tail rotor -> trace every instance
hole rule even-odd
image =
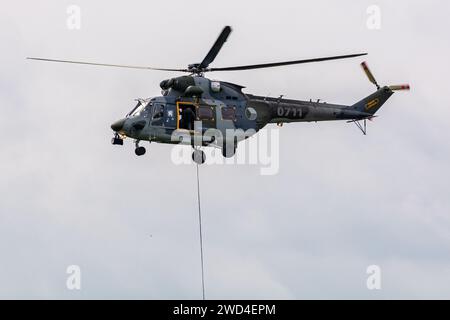
[[[389,86],[389,89],[393,91],[410,90],[410,86],[409,84],[406,84],[402,85],[393,85]]]
[[[380,89],[380,86],[373,75],[368,66],[366,62],[362,62],[361,65],[370,82],[374,84],[377,88],[378,89]]]
[[[370,82],[374,84],[377,88],[378,90],[381,88],[377,81],[376,80],[368,66],[367,62],[363,62],[361,65]],[[388,86],[386,87],[393,91],[410,90],[410,85],[408,84],[404,84],[402,85],[394,85]]]

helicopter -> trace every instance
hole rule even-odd
[[[210,50],[201,62],[188,65],[187,68],[158,68],[142,66],[123,65],[30,57],[26,59],[54,62],[110,67],[142,69],[186,73],[188,74],[160,81],[161,96],[144,99],[137,99],[137,105],[121,119],[114,122],[111,126],[114,135],[111,141],[113,145],[123,145],[125,138],[134,139],[136,156],[143,156],[146,152],[145,147],[139,145],[141,141],[145,141],[169,144],[189,144],[193,147],[192,160],[198,164],[204,163],[207,157],[200,147],[215,147],[221,149],[223,156],[229,158],[235,155],[238,143],[250,137],[269,124],[281,126],[285,123],[327,121],[338,120],[356,124],[363,134],[367,132],[366,121],[375,118],[377,112],[396,90],[410,90],[410,85],[380,86],[365,61],[361,65],[370,82],[376,86],[376,91],[352,105],[332,104],[313,100],[306,101],[253,95],[243,92],[244,86],[228,82],[208,79],[204,75],[208,72],[249,70],[360,57],[368,54],[362,53],[270,63],[225,67],[210,67],[232,31],[231,26],[226,26],[222,31]]]

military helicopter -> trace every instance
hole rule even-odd
[[[180,72],[189,74],[165,80],[160,83],[162,96],[145,99],[137,99],[137,105],[121,119],[110,125],[114,133],[112,145],[122,145],[125,138],[135,139],[135,154],[140,157],[146,153],[146,149],[139,145],[141,141],[175,144],[183,143],[192,145],[193,149],[192,159],[198,164],[205,163],[205,154],[200,147],[209,146],[220,148],[224,157],[234,157],[238,143],[253,135],[268,124],[277,124],[281,127],[284,123],[341,120],[356,124],[361,131],[366,134],[366,120],[371,120],[382,106],[396,90],[410,90],[409,85],[380,86],[364,61],[362,66],[368,78],[377,88],[376,92],[352,105],[342,105],[326,103],[318,101],[305,101],[252,95],[243,92],[244,86],[223,81],[210,80],[203,75],[208,72],[248,70],[360,57],[368,53],[363,53],[290,61],[228,67],[210,67],[232,31],[231,26],[226,26],[204,59],[199,63],[190,64],[187,68],[158,68],[148,67],[38,58],[26,58],[34,60],[101,66]]]

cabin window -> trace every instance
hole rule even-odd
[[[207,106],[202,106],[197,109],[197,118],[200,120],[213,120],[214,118],[214,116],[213,107]]]
[[[222,119],[225,120],[231,120],[235,121],[236,119],[236,108],[234,107],[223,107],[222,110]]]

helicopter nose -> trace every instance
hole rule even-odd
[[[111,125],[111,129],[116,132],[117,132],[123,129],[123,127],[125,123],[126,119],[121,119],[115,122]]]

